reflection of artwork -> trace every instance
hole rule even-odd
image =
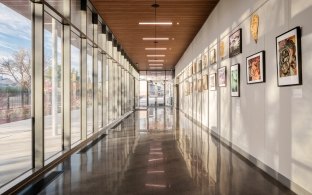
[[[202,61],[203,65],[203,69],[205,69],[208,65],[208,52],[205,52],[203,55],[203,60]]]
[[[250,84],[254,83],[265,82],[265,65],[264,67],[265,60],[264,51],[262,51],[258,53],[253,55],[246,58],[246,62],[247,68],[246,67],[247,74],[246,72],[247,78],[247,83]]]
[[[194,61],[192,65],[193,73],[194,74],[196,74],[196,61]]]
[[[220,53],[220,58],[223,59],[225,58],[225,43],[222,39],[222,41],[220,41],[220,49],[219,47]]]
[[[240,77],[239,64],[236,64],[231,66],[231,96],[234,97],[239,97],[240,93]]]
[[[208,75],[204,75],[203,78],[203,83],[202,81],[203,89],[204,90],[208,90]]]
[[[277,50],[277,58],[278,76],[278,85],[281,86],[294,85],[298,85],[302,83],[301,76],[301,36],[300,27],[297,27],[281,35],[276,38]]]
[[[209,88],[211,91],[216,90],[216,74],[214,73],[212,74],[210,74],[209,77]]]
[[[252,37],[257,44],[258,38],[258,34],[259,20],[259,16],[257,14],[253,14],[251,17],[250,29]]]
[[[209,62],[210,60],[210,65],[215,64],[217,62],[216,58],[217,58],[216,54],[217,50],[216,52],[216,46],[214,46],[210,51],[210,56],[209,60],[210,58]]]
[[[197,80],[194,80],[193,83],[193,88],[194,92],[197,92]]]
[[[229,57],[233,57],[239,54],[240,53],[242,53],[242,43],[241,39],[242,33],[242,29],[238,29],[238,30],[231,35],[230,34],[229,41]]]
[[[202,61],[201,56],[200,56],[197,61],[197,71],[200,72],[202,71]]]
[[[198,92],[202,92],[202,79],[198,79],[197,82],[197,84]]]
[[[226,85],[226,79],[227,81],[226,74],[226,67],[222,67],[218,69],[218,81],[219,87],[225,87]]]

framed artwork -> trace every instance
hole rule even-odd
[[[197,60],[197,72],[201,72],[202,70],[202,62],[201,55],[200,55]]]
[[[236,64],[231,66],[231,96],[234,97],[239,97],[240,95],[240,68],[239,64]]]
[[[265,82],[265,53],[266,52],[262,51],[258,53],[257,53],[246,58],[246,68],[247,84],[251,84]]]
[[[192,76],[192,65],[190,65],[188,69],[188,77]]]
[[[195,74],[196,74],[196,61],[194,61],[192,65],[192,73]]]
[[[203,60],[202,58],[203,68],[204,70],[208,65],[208,52],[205,52],[202,56]]]
[[[190,95],[191,94],[193,93],[193,86],[192,82],[189,82]]]
[[[216,45],[212,47],[209,52],[210,55],[209,56],[210,58],[209,59],[210,65],[212,65],[216,63],[217,61],[217,49]]]
[[[241,53],[242,53],[242,29],[238,29],[238,30],[234,32],[234,33],[229,36],[229,56],[230,58],[235,56]]]
[[[301,52],[301,34],[300,27],[295,27],[295,28],[281,35],[276,38],[277,62],[277,78],[278,86],[282,86],[301,85],[302,83],[302,75]]]
[[[203,89],[204,90],[208,90],[208,75],[204,75],[203,78],[203,83],[202,81]]]
[[[216,74],[214,73],[212,74],[210,74],[209,77],[209,87],[210,91],[212,91],[216,90]]]
[[[218,83],[219,87],[226,87],[226,83],[227,77],[226,72],[226,68],[225,66],[218,69]]]
[[[250,29],[251,35],[255,42],[256,44],[258,40],[258,36],[259,20],[259,15],[255,14],[254,13],[251,17],[250,25]]]
[[[202,92],[202,79],[198,79],[197,82],[197,84],[198,92]]]

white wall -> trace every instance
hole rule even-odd
[[[176,76],[208,46],[210,46],[237,29],[242,27],[243,45],[243,53],[232,58],[223,60],[218,59],[217,65],[208,67],[210,73],[216,72],[218,67],[227,66],[227,72],[232,64],[240,63],[241,71],[241,98],[230,97],[229,78],[228,73],[228,84],[226,88],[219,88],[215,91],[204,91],[203,99],[203,103],[207,102],[209,96],[209,112],[208,127],[212,130],[238,147],[281,174],[299,186],[312,193],[312,75],[312,0],[221,0],[218,4],[190,45],[176,66]],[[275,40],[277,36],[297,26],[302,27],[302,70],[303,86],[277,87],[276,68],[276,53]],[[266,83],[246,85],[246,57],[264,49],[266,53]],[[254,11],[260,16],[259,39],[257,45],[252,39],[250,33],[250,16]],[[208,116],[202,116],[203,121]],[[295,187],[291,186],[296,191]]]

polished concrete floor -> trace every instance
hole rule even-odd
[[[111,130],[107,136],[95,141],[66,160],[45,177],[44,182],[39,182],[24,189],[20,194],[149,194],[173,194],[243,195],[256,194],[271,195],[293,194],[293,193],[235,153],[232,152],[199,126],[193,123],[181,113],[175,112],[169,108],[151,108],[147,110],[140,110],[131,115],[115,128]]]

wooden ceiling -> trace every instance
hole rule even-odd
[[[161,6],[157,8],[156,21],[159,22],[173,22],[173,26],[156,26],[156,37],[167,37],[171,39],[168,41],[157,41],[156,47],[168,48],[166,51],[146,51],[145,48],[155,47],[154,41],[143,41],[142,37],[155,37],[155,26],[145,26],[139,25],[139,22],[155,22],[155,10],[151,5],[155,3],[154,0],[90,0],[111,30],[125,51],[134,63],[138,63],[138,70],[149,70],[149,64],[148,59],[155,59],[154,57],[147,57],[148,54],[163,54],[167,56],[163,57],[158,57],[157,59],[165,59],[163,70],[169,70],[173,69],[203,24],[218,2],[220,0],[157,0],[157,4]]]

